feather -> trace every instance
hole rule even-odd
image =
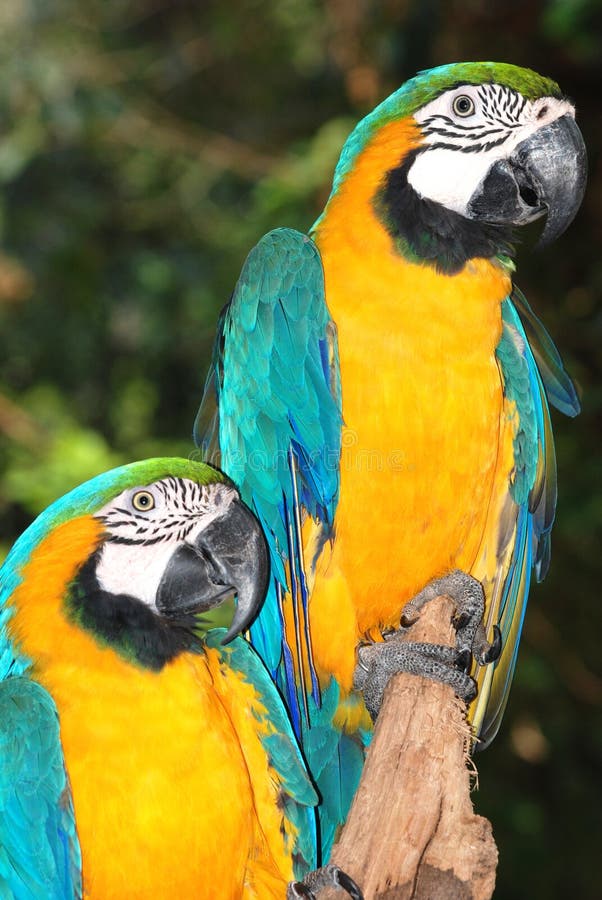
[[[333,725],[339,695],[336,682],[330,686],[324,706],[313,661],[308,605],[308,562],[303,555],[302,524],[308,515],[323,529],[323,544],[332,534],[339,491],[339,464],[342,423],[341,396],[336,329],[326,307],[321,259],[315,246],[306,236],[289,229],[279,229],[266,235],[250,253],[222,320],[206,392],[217,396],[219,415],[211,420],[205,413],[212,397],[204,397],[195,427],[195,439],[201,450],[219,444],[222,468],[235,481],[244,500],[251,504],[264,528],[270,548],[273,581],[260,614],[251,629],[251,640],[285,697],[296,737],[301,738],[312,775],[324,799],[321,809],[323,848],[327,851],[337,826],[342,822],[359,777],[363,755],[362,745]],[[287,637],[285,605],[292,604],[293,637],[290,645]],[[354,759],[350,772],[341,774],[337,767],[341,754]],[[250,419],[254,428],[244,425]]]
[[[560,355],[544,325],[535,314],[522,292],[515,286],[512,295],[512,300],[520,317],[522,324],[540,375],[544,385],[548,402],[560,411],[571,417],[577,416],[580,411],[580,405],[575,386],[565,370]]]
[[[220,643],[226,630],[217,628],[207,636],[207,645],[218,651],[223,663],[228,669],[241,674],[248,683],[253,685],[265,714],[261,714],[258,724],[266,726],[257,730],[280,787],[281,807],[293,840],[290,851],[295,867],[295,877],[301,878],[317,865],[316,848],[316,828],[314,808],[318,801],[317,794],[309,777],[294,732],[281,699],[269,674],[259,656],[247,642],[240,638],[225,647]]]
[[[550,535],[556,507],[556,465],[549,410],[543,381],[525,329],[512,300],[508,297],[502,305],[503,332],[496,353],[501,371],[505,397],[516,404],[518,423],[514,440],[514,470],[510,478],[498,550],[498,574],[489,604],[488,632],[495,622],[501,630],[503,651],[496,663],[480,674],[482,681],[473,718],[474,726],[479,738],[479,749],[486,747],[495,737],[503,716],[515,667],[532,572],[539,581],[545,576],[550,559]],[[560,359],[548,335],[547,356],[556,360]]]
[[[292,705],[291,714],[296,722],[299,716],[297,684],[291,684],[290,658],[296,657],[295,670],[301,682],[301,705],[307,717],[307,692],[318,702],[318,686],[312,659],[307,608],[307,579],[300,532],[302,519],[307,512],[331,532],[339,487],[339,469],[330,463],[340,455],[342,416],[338,374],[331,373],[337,362],[336,336],[325,304],[322,268],[317,249],[307,237],[289,229],[279,229],[265,236],[249,256],[223,318],[206,390],[210,396],[216,387],[220,422],[219,441],[223,469],[236,481],[243,498],[252,504],[266,530],[271,553],[273,574],[281,590],[292,595],[295,629],[294,649],[289,646],[275,586],[251,631],[252,639],[274,674],[280,663],[279,683]],[[215,432],[206,431],[208,398],[204,397],[195,427],[195,440],[203,450],[217,443]],[[304,685],[305,660],[309,665],[311,685]]]
[[[42,897],[54,900],[81,896],[81,861],[72,802],[60,745],[58,715],[54,703],[45,689],[25,676],[12,676],[0,682],[0,756],[2,763],[0,770],[0,895],[9,897]]]

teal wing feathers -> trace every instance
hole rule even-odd
[[[564,369],[561,358],[550,336],[542,323],[535,314],[522,292],[515,286],[512,296],[512,301],[520,317],[523,328],[544,386],[548,402],[567,416],[574,417],[580,412],[580,404],[574,384]]]
[[[297,692],[292,654],[311,656],[311,641],[307,618],[306,571],[301,542],[301,523],[308,514],[323,526],[324,541],[331,536],[339,489],[339,464],[342,418],[336,333],[325,303],[322,267],[318,251],[310,238],[290,229],[278,229],[264,236],[248,257],[229,305],[222,314],[216,352],[195,429],[195,439],[206,455],[218,443],[221,467],[236,483],[243,497],[260,519],[270,546],[273,579],[265,605],[251,631],[252,640],[274,677],[278,676],[299,733],[299,693],[304,704],[306,691]],[[285,637],[281,603],[283,592],[290,592],[293,598],[296,629],[296,646],[290,649]],[[319,700],[315,677],[311,687],[315,701]],[[214,403],[218,415],[207,412]]]
[[[225,666],[243,675],[246,681],[252,684],[260,697],[270,724],[270,733],[261,735],[261,740],[270,762],[279,779],[281,787],[280,806],[286,819],[293,827],[291,831],[294,843],[288,848],[294,861],[295,876],[300,879],[317,865],[317,842],[314,809],[318,802],[318,797],[308,774],[281,697],[263,663],[250,645],[240,637],[224,647],[221,643],[226,629],[216,629],[208,633],[206,640],[208,645],[217,649]]]
[[[26,676],[13,676],[0,681],[0,897],[30,900],[70,900],[81,896],[81,861],[69,785],[65,771],[59,733],[58,716],[54,704],[46,690]]]
[[[576,391],[548,334],[517,289],[502,305],[502,336],[496,351],[505,396],[516,405],[518,425],[513,444],[514,468],[510,479],[497,553],[510,562],[499,569],[505,573],[496,581],[490,606],[490,627],[496,620],[502,635],[502,654],[485,676],[474,718],[482,749],[493,740],[501,722],[515,666],[532,571],[539,582],[545,577],[550,562],[550,535],[556,510],[556,462],[548,401],[567,414],[576,415],[579,409]]]
[[[320,527],[323,543],[331,539],[339,491],[342,418],[337,336],[325,302],[323,271],[318,250],[308,237],[290,229],[278,229],[264,236],[248,257],[231,300],[221,316],[216,348],[195,428],[195,439],[205,456],[218,446],[220,458],[212,457],[236,483],[243,498],[259,517],[269,542],[273,577],[266,601],[251,631],[251,640],[285,698],[295,733],[301,741],[311,774],[321,794],[320,821],[322,850],[326,856],[336,828],[344,819],[363,765],[363,742],[343,733],[332,725],[339,687],[333,683],[319,688],[313,667],[308,612],[307,571],[314,561],[304,559],[301,532],[303,520],[310,515]],[[290,593],[296,634],[289,647],[284,628],[283,597]],[[309,660],[309,679],[305,685],[303,659]],[[344,759],[348,764],[345,772],[339,762]]]

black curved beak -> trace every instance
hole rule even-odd
[[[159,585],[156,598],[158,612],[168,617],[175,618],[212,609],[237,594],[237,606],[232,622],[222,642],[226,643],[248,628],[261,607],[267,591],[270,571],[268,548],[263,532],[256,518],[240,500],[233,500],[224,514],[210,523],[197,537],[193,543],[181,544],[171,557]]]
[[[539,241],[539,246],[547,245],[560,236],[572,221],[581,205],[587,180],[587,154],[581,133],[572,115],[567,114],[544,126],[518,145],[508,159],[495,161],[468,204],[468,217],[491,224],[510,225],[524,225],[547,214],[546,224]]]

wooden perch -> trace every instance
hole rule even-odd
[[[470,797],[469,747],[470,733],[463,705],[448,686],[407,674],[399,674],[388,684],[362,776],[345,826],[330,858],[363,888],[365,900],[489,900],[493,894],[498,853],[488,819],[475,815]],[[409,630],[408,640],[454,645],[455,634],[451,622],[454,606],[449,597],[439,597],[427,604],[420,618]],[[330,889],[320,900],[341,900],[342,892]]]

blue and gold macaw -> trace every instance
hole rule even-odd
[[[539,580],[546,574],[556,499],[556,470],[548,402],[570,416],[579,412],[578,399],[552,341],[513,281],[513,229],[547,216],[542,242],[556,239],[575,216],[585,188],[586,156],[573,105],[552,80],[516,66],[488,62],[452,64],[418,74],[357,124],[341,151],[328,204],[307,236],[283,227],[266,235],[250,253],[220,324],[215,356],[196,426],[197,443],[209,453],[218,450],[220,463],[259,518],[268,537],[273,575],[267,601],[251,630],[252,640],[283,692],[321,798],[320,823],[323,850],[326,855],[357,784],[371,723],[358,684],[368,681],[371,712],[375,715],[383,683],[357,670],[357,647],[368,639],[377,642],[380,660],[401,653],[380,635],[408,620],[435,591],[451,591],[460,607],[457,656],[435,658],[403,650],[400,668],[448,680],[467,700],[479,693],[468,709],[477,741],[486,746],[499,728],[513,674],[532,571]]]
[[[114,469],[78,487],[44,511],[14,545],[0,571],[0,897],[33,900],[188,898],[284,898],[290,880],[302,877],[316,865],[314,806],[317,801],[281,699],[257,654],[238,633],[248,625],[264,598],[269,573],[268,550],[256,519],[242,503],[232,483],[211,466],[179,459],[154,459]],[[326,872],[345,884],[344,872]],[[221,618],[230,628],[214,627]]]

